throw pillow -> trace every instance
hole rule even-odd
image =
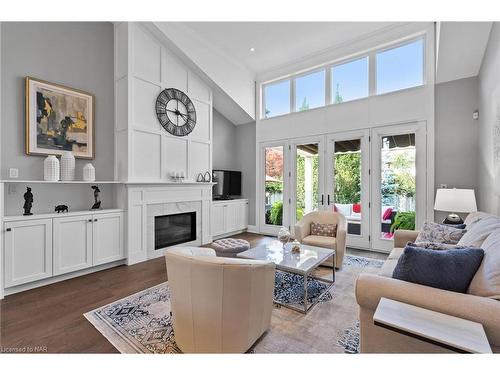
[[[336,237],[336,233],[337,225],[335,224],[323,224],[311,222],[310,231],[311,235],[323,236],[328,237]]]
[[[361,204],[357,203],[359,204],[353,204],[352,211],[355,213],[361,213]]]
[[[430,222],[425,222],[415,241],[416,242],[421,242],[444,243],[453,245],[457,244],[462,237],[466,233],[466,229],[458,229],[447,225],[434,223]]]
[[[428,241],[424,242],[417,242],[413,243],[409,242],[408,241],[407,246],[422,248],[434,250],[445,250],[458,249],[467,248],[464,246],[454,245],[442,243],[426,242]]]
[[[466,228],[466,224],[443,224],[457,229],[464,229]]]
[[[484,258],[469,287],[468,293],[479,296],[492,298],[500,300],[500,228],[491,233],[486,239],[481,246],[484,251]]]
[[[384,211],[382,219],[385,220],[390,220],[391,218],[391,217],[393,210],[392,208],[388,208]]]
[[[393,278],[409,282],[461,293],[465,293],[482,261],[484,253],[482,249],[470,248],[437,251],[426,249],[406,246],[393,272]]]
[[[483,218],[476,223],[472,223],[468,229],[467,233],[461,238],[458,244],[473,247],[480,247],[484,241],[491,233],[497,229],[500,229],[500,218],[496,216],[490,216]]]

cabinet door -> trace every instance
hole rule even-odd
[[[212,205],[211,218],[211,230],[212,236],[217,236],[225,233],[225,222],[224,205],[214,204],[216,205]]]
[[[240,215],[239,211],[241,210],[241,205],[237,203],[230,203],[225,207],[226,209],[225,215],[226,217],[226,228],[225,232],[228,233],[233,232],[239,230],[240,222],[240,218],[239,220]]]
[[[53,266],[54,275],[58,275],[79,270],[92,266],[93,261],[92,256],[92,215],[81,216],[58,218],[53,219]]]
[[[240,229],[243,230],[248,228],[248,214],[249,208],[248,203],[247,201],[242,204],[242,206],[240,216]]]
[[[5,232],[4,238],[5,262],[5,287],[10,287],[46,278],[52,276],[52,219],[41,219],[39,220],[30,220],[15,222],[8,222],[4,224]]]
[[[123,213],[108,213],[110,214],[93,215],[93,264],[94,266],[122,259],[124,258],[123,239]]]

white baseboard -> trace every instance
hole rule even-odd
[[[252,233],[259,234],[259,229],[257,225],[248,225],[247,232]]]
[[[126,263],[128,266],[146,261],[148,260],[148,257],[146,252],[144,251],[142,252],[137,252],[128,254],[127,260]]]

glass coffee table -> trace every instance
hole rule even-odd
[[[332,279],[314,276],[312,272],[326,260],[335,255],[334,249],[329,249],[306,245],[301,245],[300,253],[293,253],[291,249],[291,244],[287,244],[284,250],[282,244],[278,241],[274,241],[269,244],[259,246],[237,254],[238,257],[249,259],[269,261],[275,263],[276,269],[294,274],[301,275],[303,282],[302,286],[304,291],[303,307],[298,307],[292,304],[285,303],[275,300],[275,303],[305,314],[320,301],[322,296],[328,292],[335,282],[335,268],[332,267]],[[308,302],[308,280],[313,279],[321,282],[327,286],[312,302]]]

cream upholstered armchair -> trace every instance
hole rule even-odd
[[[214,249],[190,247],[173,247],[166,250],[165,254],[169,286],[171,293],[171,305],[173,316],[173,325],[176,343],[184,353],[245,353],[270,326],[273,303],[275,268],[274,263],[263,261],[217,257]]]
[[[346,244],[347,223],[344,215],[337,212],[327,211],[316,211],[304,215],[300,221],[295,226],[295,238],[300,242],[307,245],[335,249],[335,259],[330,258],[322,265],[333,266],[338,269],[342,267]],[[336,237],[319,236],[310,234],[311,222],[323,224],[336,224],[337,228]]]

